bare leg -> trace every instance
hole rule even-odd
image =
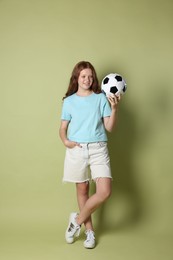
[[[81,211],[85,205],[85,204],[89,198],[89,182],[86,182],[82,183],[77,183],[76,186],[77,197],[79,209]],[[91,214],[84,222],[84,223],[86,230],[93,230],[92,220],[91,218]]]
[[[96,181],[96,193],[87,199],[86,198],[88,197],[85,197],[85,205],[83,199],[83,205],[84,205],[81,209],[80,213],[76,220],[79,225],[80,225],[83,223],[85,223],[94,211],[110,196],[111,192],[111,179],[109,178],[98,178]]]

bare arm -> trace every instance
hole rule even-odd
[[[115,127],[117,119],[118,101],[119,102],[121,98],[121,96],[115,97],[117,96],[109,96],[108,99],[111,105],[112,112],[111,113],[110,117],[106,117],[102,120],[104,120],[104,124],[105,128],[108,132],[112,132]]]
[[[74,146],[79,145],[78,143],[68,140],[67,136],[67,132],[69,121],[63,120],[62,119],[59,131],[59,135],[63,143],[66,147],[71,148],[76,147]]]

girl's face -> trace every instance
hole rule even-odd
[[[93,77],[92,70],[88,68],[87,69],[83,69],[80,73],[78,79],[78,89],[81,90],[85,91],[90,89],[91,86],[93,82]]]

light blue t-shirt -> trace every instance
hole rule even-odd
[[[65,120],[70,121],[68,127],[68,138],[69,140],[81,143],[85,143],[103,141],[107,141],[107,137],[105,128],[103,122],[103,118],[111,115],[111,109],[108,101],[106,97],[103,93],[98,94],[92,93],[91,95],[84,97],[78,96],[76,93],[64,99],[63,103],[61,120]]]

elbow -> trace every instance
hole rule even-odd
[[[105,122],[104,126],[105,126],[106,131],[110,133],[113,132],[114,128],[115,130],[116,125],[116,121],[114,119],[113,122],[109,120],[110,121]]]
[[[106,128],[107,132],[112,133],[114,129],[114,127],[108,127]]]

